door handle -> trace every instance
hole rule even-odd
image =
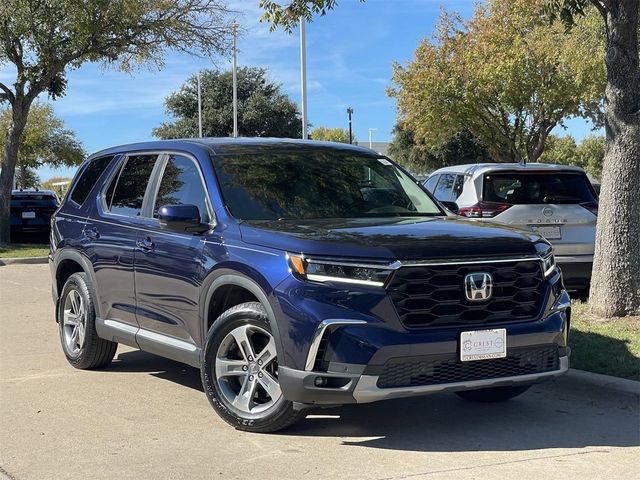
[[[154,249],[155,245],[151,240],[150,237],[146,237],[145,239],[136,241],[136,246],[142,250],[146,252],[148,252]]]
[[[83,231],[83,235],[87,238],[92,240],[96,240],[99,239],[100,235],[99,231],[96,227],[93,227],[86,229]]]

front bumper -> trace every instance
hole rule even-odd
[[[566,355],[559,357],[559,368],[551,371],[532,374],[455,382],[441,384],[388,388],[380,388],[378,384],[381,376],[376,375],[297,371],[283,366],[279,368],[279,381],[286,398],[297,403],[319,405],[337,405],[359,403],[369,403],[377,401],[438,393],[537,383],[566,373],[569,367],[569,351]],[[335,387],[321,387],[316,384],[318,377],[329,384],[334,383]]]
[[[524,324],[507,325],[507,358],[459,363],[459,331],[468,330],[473,327],[462,328],[455,332],[449,331],[432,332],[429,336],[413,336],[421,343],[405,344],[388,344],[378,349],[370,358],[366,364],[346,363],[334,360],[324,364],[325,368],[317,368],[323,364],[312,361],[315,350],[313,341],[305,371],[279,365],[279,381],[285,398],[301,404],[320,405],[333,405],[374,402],[380,400],[443,392],[535,383],[563,374],[568,370],[570,351],[567,342],[570,314],[570,299],[564,290],[551,307],[545,318]],[[351,331],[350,337],[354,338],[354,330],[362,332],[368,326],[355,323],[335,326],[334,332],[341,336]],[[319,331],[323,331],[332,326],[320,325]]]

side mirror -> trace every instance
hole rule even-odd
[[[447,209],[453,213],[457,215],[459,214],[459,208],[456,202],[450,201],[441,201],[440,203]]]
[[[208,230],[208,226],[201,223],[199,210],[197,206],[190,204],[184,204],[180,205],[166,205],[159,208],[158,217],[160,223],[160,227],[164,229],[181,232],[202,233]]]

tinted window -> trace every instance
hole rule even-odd
[[[78,204],[82,205],[98,179],[115,156],[106,156],[91,161],[84,169],[77,180],[71,194],[71,199]]]
[[[234,216],[241,219],[266,220],[293,219],[379,217],[423,215],[441,215],[441,211],[417,183],[388,160],[346,151],[328,150],[317,150],[277,152],[259,155],[215,156],[213,160],[225,201]]]
[[[464,175],[457,175],[453,186],[453,196],[452,200],[454,201],[458,199],[458,198],[461,194],[463,190],[465,177]]]
[[[597,201],[586,176],[580,173],[561,173],[557,172],[541,173],[529,173],[514,172],[510,173],[495,173],[484,175],[484,194],[482,198],[486,201],[513,204],[541,204],[546,203],[567,204],[593,202]]]
[[[433,193],[434,188],[436,183],[438,179],[438,175],[435,175],[431,177],[424,183],[425,188],[430,192]]]
[[[436,188],[434,192],[435,197],[439,200],[445,201],[449,201],[451,198],[451,194],[455,178],[455,175],[451,174],[442,174],[437,184]]]
[[[158,191],[154,207],[153,216],[157,217],[159,208],[166,205],[191,204],[197,206],[200,212],[202,223],[209,223],[209,218],[206,203],[206,192],[202,182],[198,168],[193,161],[186,157],[175,155],[171,155],[165,167]]]
[[[109,210],[113,213],[121,215],[134,216],[140,215],[144,197],[148,182],[158,155],[142,155],[128,157],[119,175],[114,181],[116,183],[115,188],[110,187],[107,191],[106,196],[107,204],[110,206]]]

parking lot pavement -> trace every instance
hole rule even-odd
[[[370,479],[515,478],[519,480],[549,478],[637,478],[640,461],[639,397],[598,388],[565,378],[536,386],[522,397],[503,404],[469,404],[453,395],[440,395],[319,411],[288,431],[269,435],[242,433],[231,428],[216,416],[202,392],[198,370],[127,348],[120,348],[111,368],[100,371],[78,371],[67,365],[60,348],[50,295],[48,265],[13,265],[0,268],[0,477],[12,479],[248,479]]]

